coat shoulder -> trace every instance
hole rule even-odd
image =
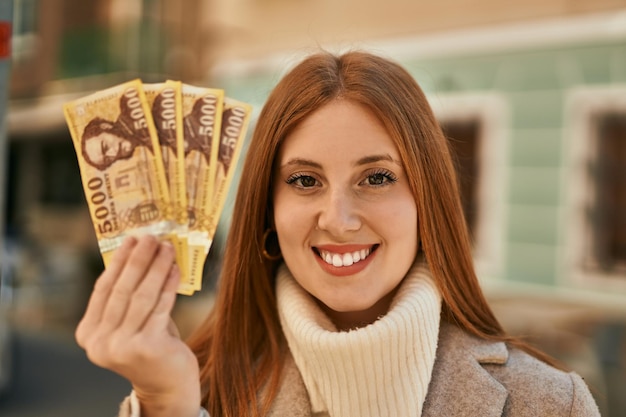
[[[505,387],[509,395],[506,402],[504,415],[517,416],[535,416],[540,415],[580,417],[600,416],[599,411],[591,392],[582,378],[574,372],[567,372],[559,370],[516,348],[508,348],[508,358],[504,364],[484,364],[483,367],[501,384]]]
[[[583,379],[575,373],[561,371],[519,349],[509,346],[503,342],[486,340],[469,334],[455,325],[448,323],[442,323],[436,360],[425,406],[425,416],[452,415],[456,416],[467,415],[525,417],[547,416],[558,417],[592,417],[600,415],[596,403]]]

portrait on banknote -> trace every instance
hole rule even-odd
[[[112,121],[97,117],[93,118],[86,126],[81,137],[81,151],[85,161],[90,165],[100,170],[104,170],[119,160],[131,158],[136,148],[142,146],[153,152],[149,129],[145,126],[137,125],[132,113],[135,109],[128,104],[131,99],[126,95],[120,95],[120,113],[117,119]]]

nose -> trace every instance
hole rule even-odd
[[[336,237],[341,237],[351,232],[359,230],[362,224],[358,209],[358,203],[355,196],[351,193],[343,190],[336,190],[328,193],[327,198],[323,199],[317,223],[318,229],[325,231]]]

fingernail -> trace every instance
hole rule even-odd
[[[115,251],[113,255],[112,259],[118,260],[127,255],[130,250],[134,247],[137,242],[136,238],[132,236],[126,236],[122,241],[119,247]]]
[[[174,251],[174,247],[172,243],[168,241],[163,241],[162,240],[161,245],[162,250],[169,252],[173,252]]]

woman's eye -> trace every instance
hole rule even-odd
[[[293,184],[299,187],[303,188],[307,188],[314,187],[317,183],[316,179],[314,177],[307,175],[295,175],[291,177],[287,180],[288,185],[289,184]]]
[[[382,186],[387,184],[397,182],[397,177],[393,173],[384,171],[386,172],[376,172],[371,174],[366,177],[365,181],[366,185],[375,186]]]
[[[388,179],[382,174],[373,174],[375,175],[371,175],[368,177],[368,181],[370,185],[381,185]]]

